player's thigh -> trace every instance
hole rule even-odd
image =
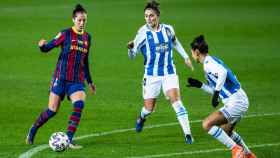
[[[156,99],[155,98],[152,98],[148,99],[144,99],[144,106],[147,110],[152,111],[154,111],[154,108],[156,103]]]
[[[70,97],[72,103],[73,103],[80,100],[85,101],[86,97],[86,96],[85,92],[80,90],[81,91],[77,91],[71,94]]]
[[[228,122],[226,118],[224,116],[220,111],[215,111],[206,118],[203,121],[202,125],[204,130],[208,131],[212,126],[217,125],[215,126],[220,126],[224,124],[227,124]]]
[[[142,87],[143,93],[143,98],[144,100],[149,99],[154,99],[158,97],[160,93],[162,82],[161,77],[160,77],[147,76],[143,78],[143,83]]]
[[[52,92],[50,92],[49,96],[49,100],[48,107],[49,109],[56,112],[57,111],[58,111],[61,101],[61,97],[58,95]]]
[[[73,103],[79,100],[85,101],[86,97],[85,91],[84,84],[80,83],[76,83],[68,82],[66,85],[66,92],[70,99],[71,99],[72,103]]]
[[[164,76],[162,87],[163,87],[163,91],[166,97],[172,101],[170,102],[174,102],[180,99],[179,81],[179,79],[177,75],[173,74],[174,75],[170,75]]]
[[[243,95],[243,91],[238,91],[230,97],[226,104],[221,108],[220,109],[220,110],[228,121],[229,122],[232,124],[234,124],[240,121],[243,116],[244,116],[248,109],[248,100],[246,95],[247,94]]]

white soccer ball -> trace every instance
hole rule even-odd
[[[52,150],[57,152],[64,151],[68,146],[70,141],[69,140],[68,136],[63,132],[55,132],[57,133],[53,133],[50,138],[49,141],[49,145]]]

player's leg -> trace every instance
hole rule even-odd
[[[233,95],[232,95],[230,100],[227,104],[227,106],[220,109],[220,110],[224,115],[227,119],[229,123],[222,126],[222,128],[230,132],[227,132],[230,137],[239,145],[243,147],[246,158],[256,158],[256,157],[248,147],[245,142],[237,132],[233,131],[234,128],[236,123],[244,116],[248,108],[249,102],[245,92],[241,89],[240,90]]]
[[[155,106],[156,100],[156,99],[160,93],[161,85],[161,77],[144,76],[143,81],[142,89],[143,93],[142,93],[144,101],[144,105],[141,110],[140,114],[137,119],[136,122],[136,127],[135,125],[136,132],[141,132],[143,128],[144,124],[144,123],[146,120],[145,118],[150,115],[153,111]]]
[[[172,106],[176,114],[177,120],[178,120],[181,127],[184,133],[186,143],[188,144],[192,144],[193,142],[194,141],[192,136],[191,133],[190,125],[188,117],[188,112],[185,107],[180,98],[179,90],[175,88],[174,88],[167,91],[166,94],[170,100]]]
[[[84,103],[86,98],[86,94],[84,90],[84,85],[81,83],[75,83],[67,82],[66,85],[66,92],[70,99],[73,105],[73,110],[69,118],[68,126],[67,131],[67,135],[70,141],[70,144],[72,144],[72,140],[80,122],[81,116],[82,116],[82,112],[84,107]],[[82,146],[78,147],[79,148]]]
[[[204,130],[206,131],[217,140],[223,144],[232,151],[233,158],[242,158],[244,157],[243,148],[236,144],[232,139],[226,132],[230,133],[230,132],[233,128],[232,126],[228,126],[228,128],[224,128],[227,130],[225,130],[219,126],[221,126],[227,124],[228,124],[228,120],[224,117],[223,113],[219,111],[216,111],[211,114],[204,120],[203,121],[202,125]]]
[[[145,118],[151,114],[154,109],[156,101],[156,99],[154,98],[148,98],[150,99],[145,99],[144,102],[144,106],[143,106],[139,116],[136,121],[136,128],[135,126],[136,132],[141,132],[143,128],[144,124],[144,123],[146,120]]]
[[[244,140],[242,138],[237,132],[233,131],[232,130],[231,138],[239,145],[243,147],[246,157],[247,158],[256,158],[255,154],[252,152],[246,144]]]
[[[83,147],[79,145],[73,143],[73,138],[75,133],[77,129],[81,119],[82,113],[84,106],[84,102],[86,98],[86,95],[84,91],[82,90],[74,92],[70,96],[70,98],[73,105],[73,110],[69,118],[68,126],[67,131],[67,135],[69,139],[70,142],[69,147],[73,149],[79,149]]]
[[[177,118],[183,131],[185,136],[185,140],[187,144],[191,144],[193,143],[193,139],[191,135],[190,125],[188,117],[188,112],[185,107],[181,100],[179,88],[179,83],[178,76],[176,75],[167,75],[169,76],[165,76],[163,83],[163,89],[164,93],[170,100],[170,102],[173,108],[176,113]]]
[[[36,134],[39,128],[44,125],[47,121],[55,115],[59,108],[61,100],[60,96],[52,92],[50,92],[49,97],[48,109],[44,110],[39,116],[33,124],[29,131],[26,141],[27,144],[33,144],[35,137]]]
[[[231,124],[232,123],[228,123],[221,126],[221,129],[222,127],[224,131],[231,137],[234,142],[240,146],[242,146],[244,150],[244,152],[246,156],[246,158],[256,158],[256,157],[253,152],[251,152],[249,148],[246,144],[244,140],[242,138],[238,133],[234,131],[234,128],[236,124],[237,123]]]

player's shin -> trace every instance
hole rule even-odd
[[[73,103],[74,106],[73,111],[69,119],[68,129],[67,130],[67,134],[69,138],[70,142],[72,142],[72,140],[79,124],[81,117],[82,112],[84,105],[84,101],[80,100]]]
[[[212,126],[208,132],[208,134],[212,135],[212,136],[220,142],[225,145],[230,149],[232,149],[236,144],[226,133],[223,129],[217,126]]]
[[[250,150],[241,137],[237,132],[233,131],[231,137],[235,142],[236,143],[244,148],[244,150],[245,154],[248,154],[252,152]]]
[[[51,118],[54,116],[55,116],[56,112],[53,111],[49,109],[48,109],[44,111],[39,115],[39,116],[30,129],[27,137],[26,143],[29,144],[33,144],[34,139],[38,129],[43,125]]]
[[[143,107],[140,113],[140,117],[143,119],[145,119],[145,117],[146,117],[152,113],[152,111],[148,110],[144,107]]]
[[[188,113],[182,102],[180,100],[175,102],[172,105],[173,108],[176,113],[177,118],[182,128],[185,135],[191,135],[190,125],[188,117]]]
[[[51,118],[54,116],[55,116],[56,112],[53,111],[49,109],[48,109],[44,111],[43,111],[37,119],[33,125],[32,129],[33,128],[35,130],[36,130],[42,126],[44,124]]]

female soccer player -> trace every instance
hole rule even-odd
[[[204,71],[207,79],[207,84],[203,83],[196,79],[188,78],[188,87],[195,87],[200,88],[208,93],[213,94],[212,99],[212,105],[214,108],[219,105],[218,97],[223,101],[224,106],[211,114],[204,120],[202,125],[204,130],[209,134],[232,150],[232,158],[257,158],[250,150],[238,133],[233,130],[238,121],[243,117],[248,109],[249,104],[247,96],[233,72],[219,59],[208,54],[208,45],[205,40],[203,35],[199,35],[201,36],[196,37],[191,44],[192,54],[193,59],[199,63],[203,64]]]
[[[85,31],[85,27],[87,20],[87,13],[85,9],[78,3],[73,11],[72,18],[74,26],[66,29],[60,32],[54,39],[49,42],[43,39],[40,40],[38,44],[42,52],[48,52],[56,47],[61,47],[61,52],[59,56],[57,64],[52,79],[50,90],[49,98],[48,109],[42,112],[38,118],[34,123],[29,131],[26,141],[27,144],[33,144],[35,136],[39,128],[47,122],[51,118],[55,115],[59,108],[61,102],[64,98],[65,94],[68,96],[72,103],[74,108],[72,114],[70,115],[68,128],[67,132],[70,142],[69,148],[81,148],[81,146],[73,144],[72,140],[75,133],[79,124],[86,97],[85,90],[84,81],[86,78],[90,91],[95,94],[95,86],[92,81],[89,69],[88,59],[91,42],[91,36]]]
[[[193,71],[192,63],[184,49],[175,35],[174,28],[170,25],[160,23],[160,15],[159,4],[155,1],[151,1],[147,3],[144,9],[144,15],[146,24],[139,29],[137,35],[133,41],[128,42],[128,54],[130,58],[133,58],[141,51],[144,58],[144,66],[145,70],[143,80],[143,91],[144,105],[136,122],[136,131],[141,132],[144,125],[145,119],[148,115],[152,113],[155,107],[156,99],[160,93],[161,87],[165,95],[169,98],[173,108],[176,112],[177,118],[183,130],[185,138],[186,143],[191,144],[193,140],[191,133],[188,117],[188,113],[182,102],[180,97],[178,76],[176,75],[176,71],[175,66],[173,62],[173,53],[172,49],[175,48],[184,59],[186,65],[190,67]]]

